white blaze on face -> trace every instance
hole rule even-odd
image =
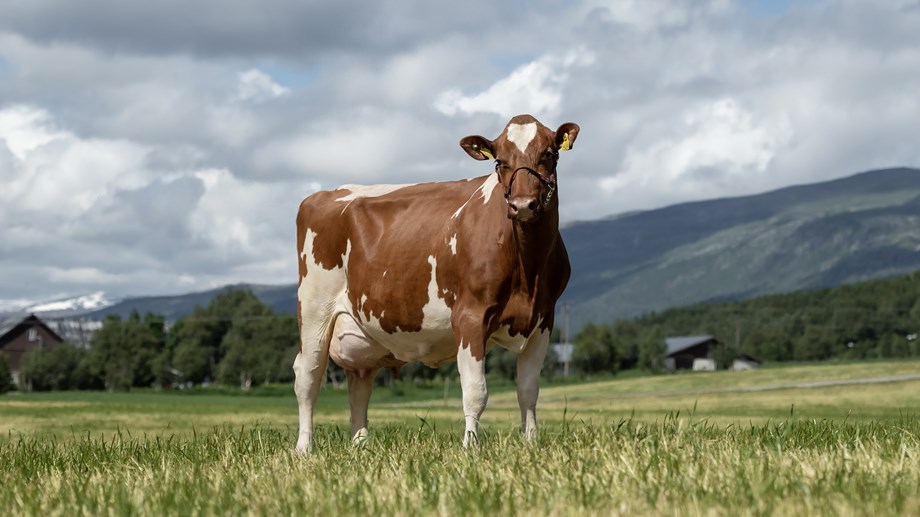
[[[536,135],[537,127],[535,121],[527,124],[509,124],[506,130],[506,139],[514,144],[519,149],[521,153],[524,153]]]
[[[336,199],[336,201],[345,202],[353,201],[355,199],[365,197],[379,197],[409,186],[413,186],[415,184],[396,184],[394,185],[383,184],[379,185],[346,185],[340,186],[337,190],[349,190],[351,193]]]

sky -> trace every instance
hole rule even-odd
[[[537,0],[438,2],[423,0],[340,1],[284,0],[160,0],[156,2],[15,0],[0,3],[0,308],[100,291],[112,298],[191,292],[238,282],[285,284],[297,282],[294,218],[300,201],[312,192],[349,183],[407,183],[476,177],[491,172],[491,163],[471,160],[457,143],[471,133],[496,138],[512,115],[530,113],[551,128],[572,120],[582,127],[576,145],[558,164],[563,224],[688,201],[758,193],[793,184],[823,181],[875,168],[920,165],[920,0]]]

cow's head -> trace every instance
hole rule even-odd
[[[574,123],[564,123],[554,132],[529,115],[518,115],[511,120],[497,139],[490,140],[478,135],[465,137],[460,142],[461,147],[472,157],[478,160],[495,160],[495,164],[508,206],[508,217],[521,222],[536,220],[551,207],[557,207],[555,198],[556,184],[556,167],[560,151],[571,150],[579,131],[579,126]]]

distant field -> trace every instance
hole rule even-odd
[[[529,447],[517,437],[518,414],[513,386],[494,389],[485,416],[482,448],[467,452],[459,446],[462,429],[458,387],[452,384],[445,402],[443,386],[378,388],[371,406],[371,439],[363,450],[349,446],[347,402],[343,389],[321,392],[317,454],[304,458],[291,454],[296,432],[296,404],[292,393],[281,396],[238,396],[168,392],[15,394],[0,397],[0,462],[6,474],[0,486],[0,506],[17,514],[173,514],[412,513],[473,514],[493,513],[610,514],[919,514],[920,506],[920,380],[902,380],[920,374],[920,361],[772,368],[749,372],[723,372],[640,377],[589,383],[555,384],[543,389],[538,410],[543,427],[537,443]],[[804,388],[797,385],[820,382],[860,382]]]

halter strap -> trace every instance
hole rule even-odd
[[[551,200],[556,188],[556,178],[552,176],[546,176],[538,171],[526,166],[522,166],[515,169],[512,173],[510,180],[504,190],[504,196],[507,203],[510,203],[510,193],[512,185],[518,171],[523,170],[538,178],[549,190],[543,202],[543,207],[545,208]],[[500,172],[498,176],[502,176]]]

